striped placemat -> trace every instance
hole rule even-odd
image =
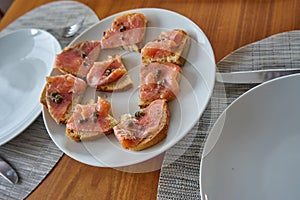
[[[63,154],[51,140],[45,128],[41,114],[30,126],[17,137],[4,145],[0,146],[0,156],[9,162],[18,173],[19,177],[19,181],[15,186],[9,183],[0,176],[0,199],[24,199],[35,189],[60,159]],[[82,17],[85,17],[84,25],[79,33],[98,21],[98,17],[96,15],[90,8],[83,4],[72,1],[58,1],[52,3],[46,4],[31,11],[22,16],[8,26],[7,28],[0,32],[0,35],[8,33],[12,31],[24,28],[38,28],[43,29],[63,27],[74,23]],[[57,35],[55,35],[63,48],[71,41],[66,39],[61,38]]]
[[[205,111],[199,121],[184,139],[166,152],[163,164],[161,171],[157,197],[159,199],[201,199],[200,194],[199,175],[201,156],[206,138],[214,123],[227,106],[243,93],[256,85],[248,84],[226,84],[216,83],[211,99]],[[245,46],[235,51],[220,61],[217,65],[217,69],[223,72],[259,69],[267,68],[295,68],[300,66],[300,31],[291,31],[275,35],[254,43]]]

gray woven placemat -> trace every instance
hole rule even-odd
[[[247,84],[240,85],[234,84],[226,84],[216,83],[210,102],[199,121],[183,140],[166,152],[163,164],[161,171],[157,197],[159,199],[176,199],[180,200],[187,199],[200,199],[199,173],[200,168],[201,156],[206,138],[214,123],[225,108],[244,92],[255,86]],[[294,68],[300,65],[300,31],[291,31],[272,36],[257,42],[247,45],[235,51],[220,61],[217,65],[219,71],[236,71],[278,67],[283,68]]]
[[[41,114],[29,127],[18,136],[9,142],[1,146],[0,147],[0,155],[12,165],[17,171],[20,179],[18,184],[14,185],[9,183],[0,176],[0,199],[23,199],[33,191],[45,177],[60,159],[63,154],[51,140],[45,128]],[[0,32],[0,35],[8,33],[12,31],[24,28],[39,28],[43,29],[52,28],[57,28],[72,24],[80,18],[85,17],[84,25],[80,32],[94,23],[98,22],[98,18],[94,12],[90,8],[83,4],[72,1],[59,1],[57,2],[49,3],[35,9],[22,16],[7,27],[7,28]],[[70,40],[63,39],[56,35],[58,40],[62,46],[66,46]]]

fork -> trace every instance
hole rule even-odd
[[[58,34],[60,37],[67,38],[73,37],[81,28],[82,27],[84,22],[84,18],[74,24],[72,24],[72,25],[61,28],[54,28],[46,29],[47,31],[51,33]]]

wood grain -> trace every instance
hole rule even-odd
[[[104,18],[114,13],[129,9],[144,7],[156,7],[173,10],[191,19],[205,32],[213,47],[215,54],[216,61],[220,61],[225,56],[243,45],[248,44],[274,34],[286,31],[300,29],[300,0],[187,0],[157,0],[147,1],[143,0],[139,1],[134,0],[122,1],[86,0],[79,0],[93,9],[100,19]],[[156,199],[157,189],[159,178],[159,170],[147,173],[129,173],[114,169],[93,167],[82,164],[64,155],[57,165],[41,184],[27,199],[150,199]],[[15,0],[12,6],[4,17],[0,23],[0,31],[15,19],[34,8],[52,0]],[[161,162],[162,158],[158,157],[156,162]]]

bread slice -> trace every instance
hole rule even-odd
[[[152,146],[158,143],[167,137],[168,132],[169,122],[170,116],[167,104],[165,100],[157,100],[153,102],[146,108],[136,112],[134,116],[129,114],[122,115],[120,118],[120,123],[114,127],[114,133],[123,148],[135,151],[143,150]]]
[[[105,31],[101,40],[101,49],[120,48],[129,51],[135,51],[139,52],[142,46],[142,45],[146,31],[146,25],[147,21],[146,16],[142,13],[135,12],[131,13],[126,13],[115,18],[110,28]]]
[[[47,85],[46,83],[42,91],[40,98],[40,102],[47,110],[48,108],[46,100],[46,91]]]
[[[186,60],[187,55],[189,51],[190,43],[190,38],[188,34],[184,31],[179,29],[174,29],[174,30],[163,32],[156,38],[152,41],[149,42],[143,47],[141,51],[142,57],[142,62],[146,63],[157,62],[168,62],[176,64],[182,67],[184,64]]]
[[[139,98],[139,107],[143,108],[150,104],[153,101],[157,99],[164,99],[168,102],[176,98],[180,90],[179,84],[181,68],[177,65],[172,63],[162,63],[154,62],[152,63],[143,63],[140,68],[140,75]]]
[[[46,99],[47,92],[46,91],[46,86],[45,86],[40,97],[40,102],[48,111],[50,115],[55,120],[57,124],[66,124],[68,119],[69,119],[71,115],[75,105],[79,103],[83,97],[83,93],[78,93],[75,97],[74,95],[73,103],[69,105],[64,115],[59,119],[55,119],[55,118],[51,113],[51,107],[48,107],[48,104],[50,104],[50,101]]]
[[[100,41],[84,41],[86,42],[81,42],[64,48],[62,52],[56,55],[55,66],[58,70],[59,69],[62,73],[67,74],[69,73],[73,75],[81,78],[85,78],[88,72],[98,57],[100,53]]]
[[[85,105],[77,104],[74,111],[68,121],[66,125],[66,135],[73,140],[77,142],[84,140],[93,140],[99,137],[113,133],[113,128],[118,122],[109,114],[110,108],[110,103],[106,100],[102,98],[98,97],[97,104],[92,101]]]
[[[77,131],[73,129],[70,129],[66,128],[66,135],[74,141],[79,142],[85,140],[85,141],[90,140],[94,140],[99,138],[105,135],[109,135],[113,133],[113,129],[112,128],[109,130],[105,132],[93,131]],[[108,116],[110,119],[111,123],[111,127],[115,126],[118,123],[112,116],[108,115]]]
[[[95,88],[99,91],[109,92],[125,90],[131,87],[132,87],[132,82],[126,68],[125,67],[122,61],[122,57],[118,55],[114,55],[116,56],[110,56],[104,61],[99,62],[95,62],[93,66],[87,75],[87,81],[88,85]]]
[[[98,85],[96,89],[99,91],[109,92],[118,91],[123,91],[128,89],[132,87],[133,85],[132,81],[129,75],[129,74],[126,73],[126,74],[122,76],[119,80],[105,85],[99,86]]]
[[[61,75],[46,77],[46,83],[43,90],[41,94],[40,101],[48,111],[50,115],[55,121],[58,124],[65,124],[71,115],[73,110],[74,106],[75,105],[80,102],[83,96],[86,89],[87,85],[83,80],[74,76],[70,74]]]

